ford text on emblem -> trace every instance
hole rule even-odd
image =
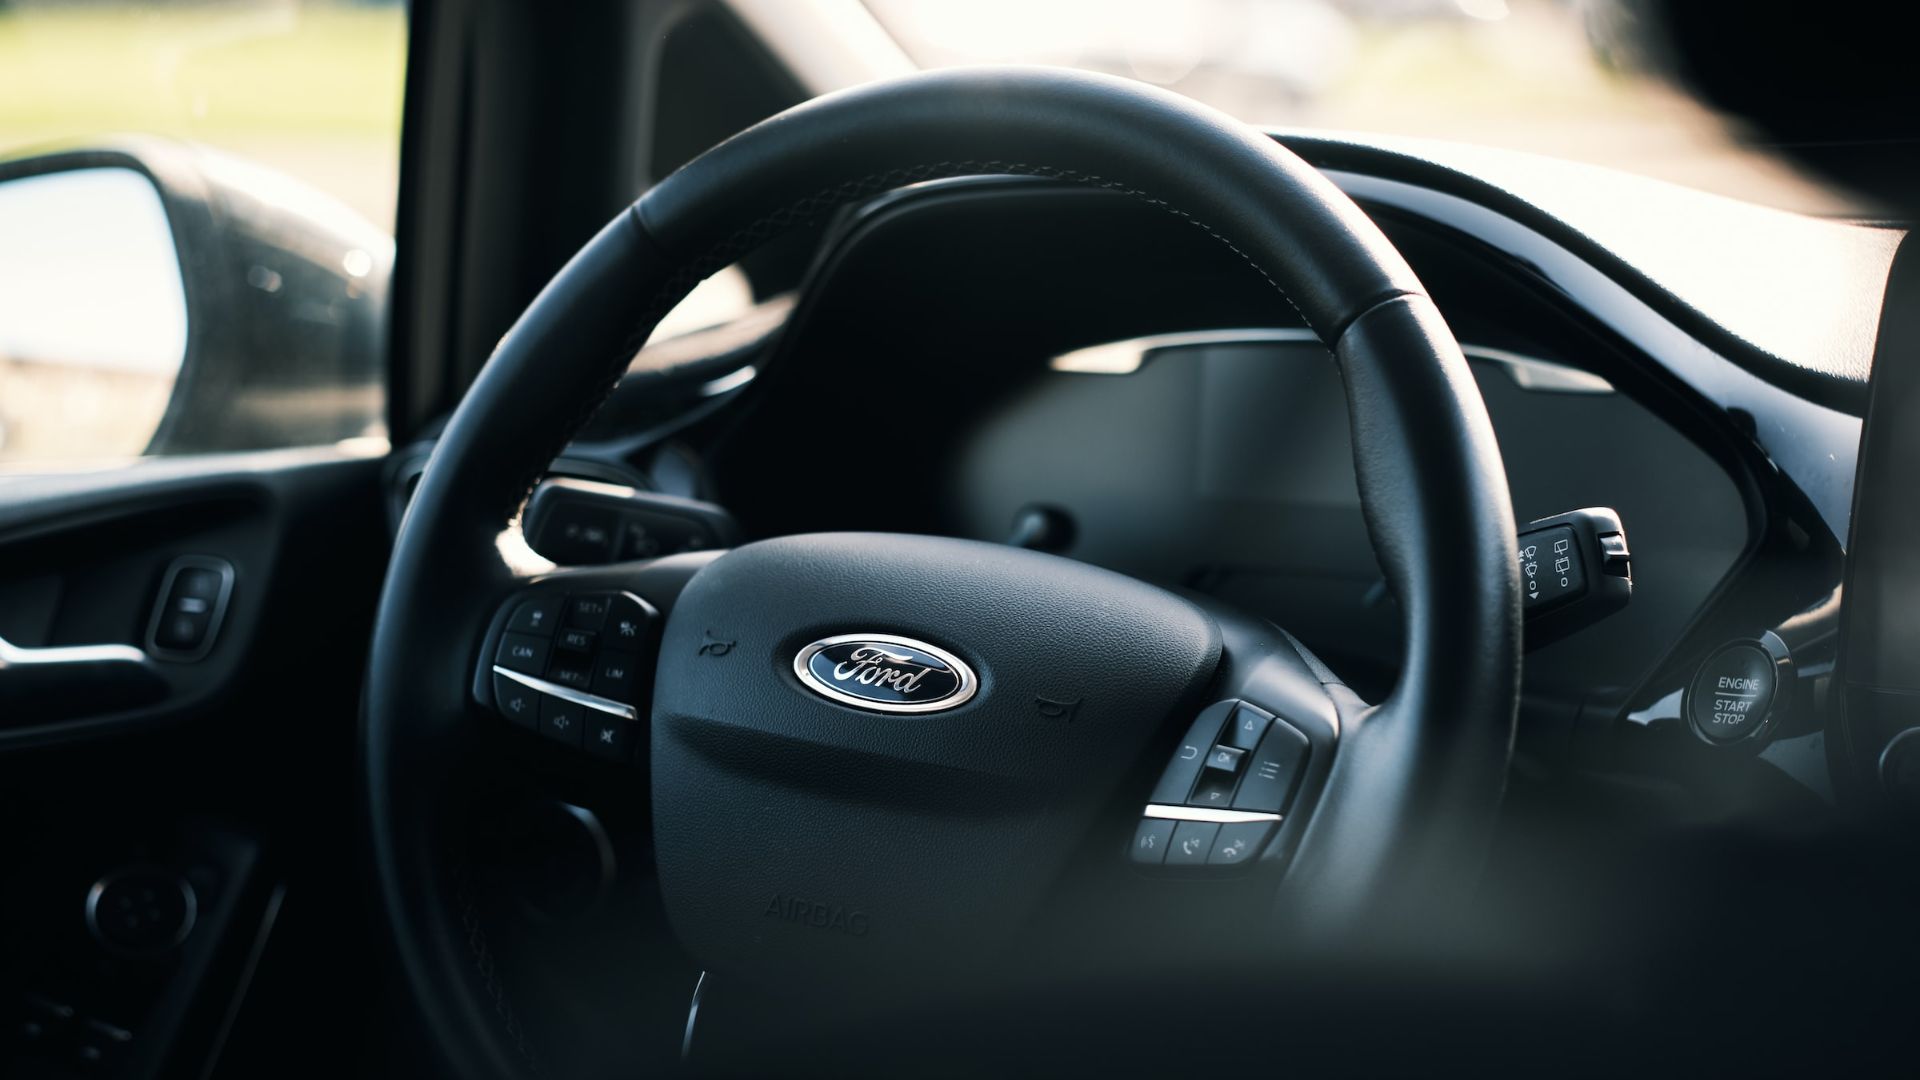
[[[954,655],[921,641],[882,634],[850,634],[826,638],[809,644],[798,653],[793,664],[796,676],[809,688],[834,701],[865,709],[896,713],[923,713],[955,708],[973,697],[978,685],[974,672]]]

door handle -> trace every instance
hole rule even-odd
[[[17,727],[53,723],[151,703],[164,697],[169,685],[147,653],[134,645],[119,644],[42,647],[18,646],[0,637],[0,727]]]
[[[0,672],[11,669],[53,667],[71,670],[76,666],[129,664],[144,666],[152,663],[146,653],[136,646],[116,644],[47,647],[41,648],[17,646],[0,637]]]

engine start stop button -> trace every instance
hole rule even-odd
[[[1721,648],[1699,668],[1688,690],[1685,712],[1695,730],[1708,741],[1721,744],[1742,740],[1760,729],[1772,711],[1777,687],[1774,657],[1756,643],[1737,643]]]

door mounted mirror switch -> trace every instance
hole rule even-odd
[[[211,650],[226,612],[235,579],[234,568],[226,560],[210,556],[184,556],[171,563],[163,577],[148,629],[147,651],[161,659],[189,662],[201,659]]]

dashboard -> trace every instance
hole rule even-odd
[[[802,279],[704,352],[683,340],[652,347],[554,472],[725,509],[703,533],[750,539],[822,530],[883,530],[1029,543],[1156,583],[1220,599],[1295,633],[1364,697],[1381,698],[1395,681],[1401,619],[1373,556],[1356,490],[1343,392],[1324,348],[1257,274],[1186,221],[1121,195],[1028,178],[982,177],[918,184],[841,214]],[[1632,602],[1554,640],[1529,641],[1519,748],[1523,758],[1645,769],[1724,796],[1727,771],[1756,774],[1735,800],[1778,786],[1830,804],[1826,737],[1839,586],[1878,295],[1862,283],[1886,272],[1899,231],[1797,219],[1598,170],[1573,174],[1503,160],[1445,167],[1432,152],[1300,138],[1288,140],[1357,198],[1415,267],[1463,345],[1495,426],[1520,524],[1592,506],[1617,512],[1632,550]],[[1792,638],[1772,724],[1732,752],[1687,720],[1686,689],[1733,642],[1781,641]],[[1802,314],[1836,328],[1824,337],[1780,316],[1779,290],[1799,288]],[[1747,263],[1744,277],[1701,248],[1718,236]],[[1769,238],[1804,255],[1791,267],[1759,256]]]
[[[1162,584],[1204,592],[1288,628],[1364,694],[1383,695],[1394,679],[1401,620],[1376,564],[1360,509],[1343,397],[1325,350],[1255,276],[1185,223],[1126,199],[1021,180],[933,184],[867,210],[817,268],[783,339],[744,394],[736,427],[718,427],[709,446],[715,486],[755,535],[846,528],[931,532],[1004,542],[1024,511],[1056,513],[1072,531],[1066,554]],[[1775,519],[1795,512],[1760,478],[1770,470],[1736,421],[1686,392],[1636,348],[1530,274],[1462,236],[1407,216],[1378,215],[1435,296],[1468,354],[1500,440],[1518,520],[1525,522],[1588,506],[1618,511],[1633,546],[1634,597],[1627,609],[1528,654],[1525,687],[1538,713],[1620,716],[1669,695],[1716,633],[1752,637],[1830,592],[1839,572],[1835,545],[1791,557],[1797,570],[1759,592],[1738,588],[1738,572],[1758,562]],[[814,460],[867,480],[841,498],[802,481]],[[1717,630],[1709,609],[1729,589],[1757,604],[1730,617],[1753,628]],[[806,461],[767,461],[765,446],[808,446]]]

